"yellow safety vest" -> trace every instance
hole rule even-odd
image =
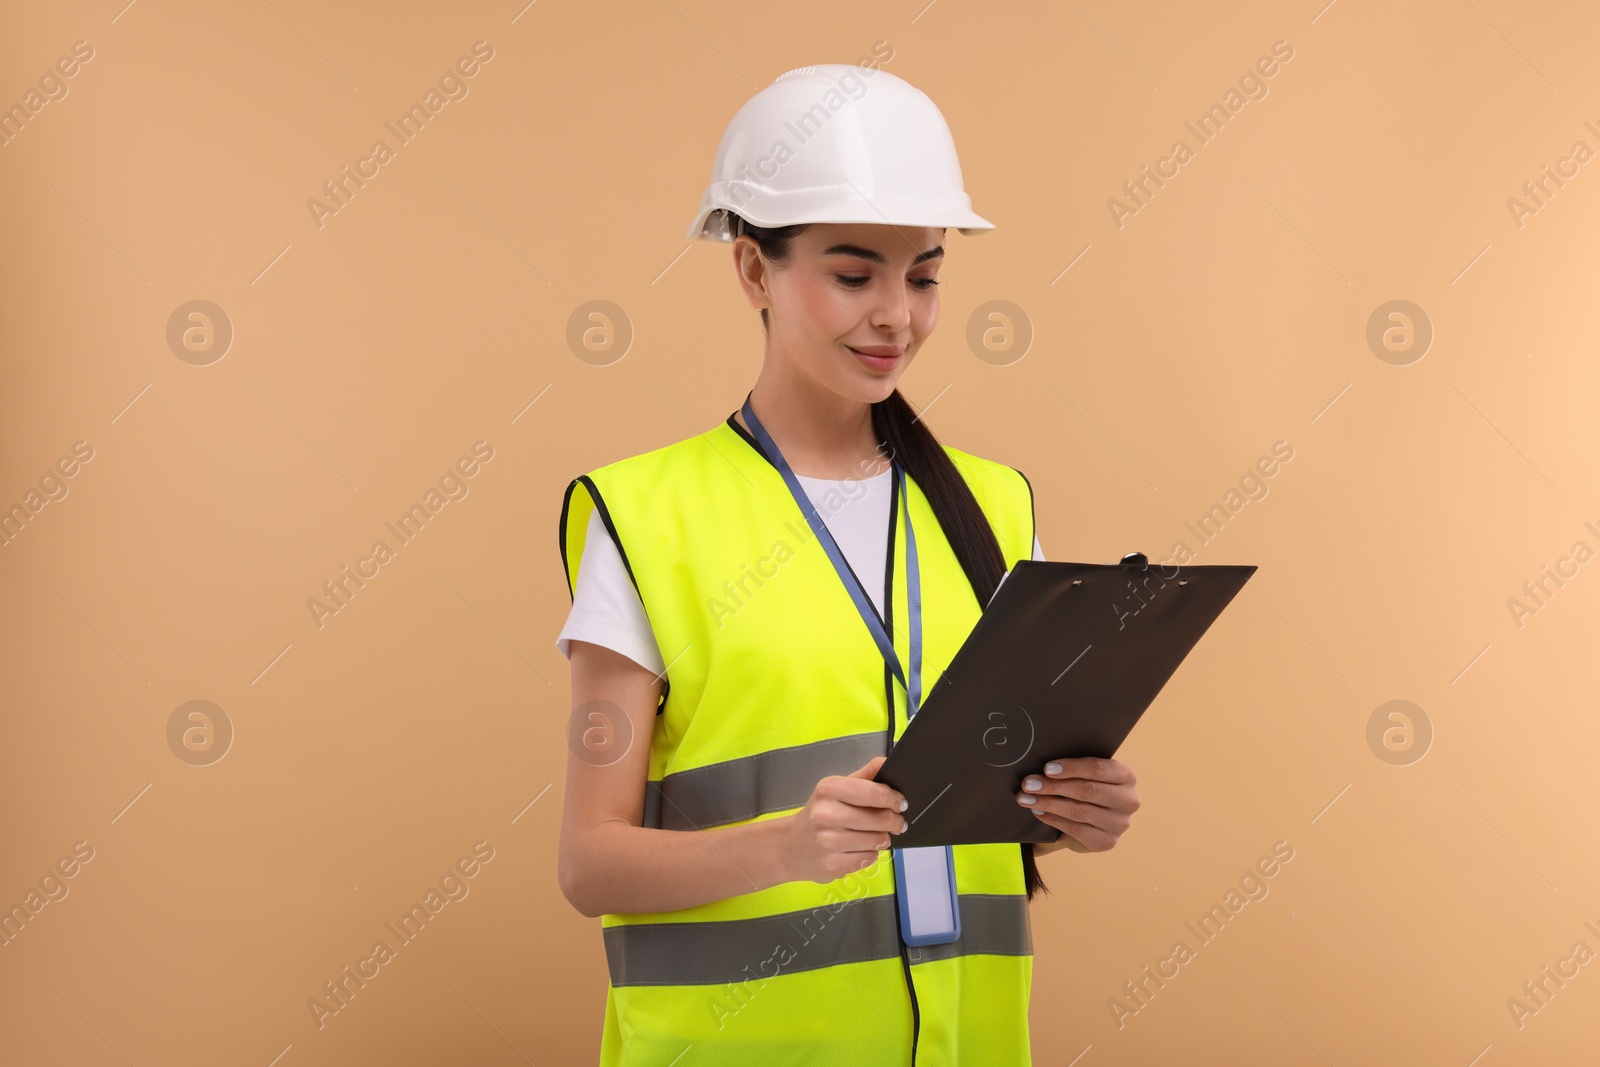
[[[651,738],[644,827],[689,831],[778,817],[803,806],[821,777],[852,772],[888,750],[906,726],[906,698],[778,471],[733,416],[703,434],[595,469],[568,484],[560,518],[560,541],[570,589],[575,589],[590,515],[597,507],[632,579],[665,662],[665,689]],[[1012,1067],[1031,1063],[1028,1023],[1033,947],[1018,844],[955,845],[953,850],[962,938],[916,949],[900,942],[893,867],[886,859],[827,884],[801,880],[674,912],[604,915],[601,921],[610,974],[601,1067],[818,1064]],[[928,694],[978,619],[981,608],[923,493],[913,479],[906,488],[918,545],[923,605],[923,692]],[[1031,486],[1018,470],[944,446],[991,523],[1008,566],[1032,555],[1034,520]],[[906,612],[904,539],[896,509],[890,523],[887,627],[903,664],[909,660]]]

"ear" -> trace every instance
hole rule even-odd
[[[759,248],[753,237],[742,235],[733,241],[732,252],[735,270],[751,308],[758,309],[771,308],[772,302],[767,286],[768,271],[766,262],[759,253]]]

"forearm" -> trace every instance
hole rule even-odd
[[[683,831],[642,828],[623,821],[606,822],[591,828],[563,866],[571,878],[563,878],[563,888],[570,901],[585,915],[667,912],[692,907],[795,880],[788,816],[728,827]]]

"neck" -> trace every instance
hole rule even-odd
[[[878,444],[873,428],[870,404],[837,395],[803,374],[785,374],[776,366],[780,361],[767,358],[749,397],[752,409],[797,476],[834,479],[866,479],[889,469],[889,464]],[[736,419],[744,426],[741,414]]]

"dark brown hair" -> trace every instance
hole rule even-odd
[[[897,389],[882,401],[872,404],[872,421],[875,434],[923,491],[981,606],[988,603],[1007,567],[996,537],[986,515],[943,447]],[[764,258],[777,265],[788,258],[791,240],[808,228],[809,224],[769,228],[753,226],[735,214],[730,219],[735,237],[748,234],[755,240]],[[1027,895],[1030,900],[1038,890],[1048,891],[1039,874],[1032,842],[1021,843],[1021,857]],[[768,325],[767,310],[763,308],[761,314],[764,330]]]

